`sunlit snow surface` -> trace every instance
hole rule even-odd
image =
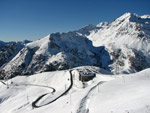
[[[120,66],[119,73],[128,73],[140,71],[134,67],[140,67],[140,65],[138,66],[137,60],[133,67],[133,60],[130,59],[134,58],[134,59],[138,57],[137,53],[140,56],[144,56],[147,62],[148,63],[149,63],[150,59],[150,34],[150,20],[149,15],[139,16],[137,14],[127,13],[126,13],[120,17],[116,19],[112,22],[108,24],[106,23],[102,23],[98,24],[98,26],[102,26],[102,28],[96,31],[95,30],[91,31],[90,35],[86,36],[91,40],[92,40],[94,46],[105,46],[106,49],[109,53],[112,59],[115,55],[114,56],[115,51],[120,57],[119,58],[115,58],[113,63],[109,66],[113,69],[112,72],[116,71],[116,65],[117,61],[121,62],[124,64]],[[143,67],[147,67],[142,69],[141,70],[145,69],[149,67],[149,65],[150,64],[146,64],[146,61],[144,65],[143,63]],[[140,61],[140,58],[138,58],[138,61]],[[120,52],[120,53],[117,51],[118,49]]]
[[[78,79],[79,75],[75,68],[72,72],[73,76],[73,86],[69,92],[54,102],[48,105],[38,108],[32,108],[32,102],[36,100],[40,96],[45,93],[49,93],[36,104],[43,105],[48,102],[55,98],[61,94],[69,87],[70,83],[70,75],[69,70],[63,71],[48,72],[34,75],[28,77],[24,76],[19,76],[12,79],[5,83],[9,84],[8,90],[5,84],[0,83],[0,113],[149,113],[150,111],[150,69],[148,69],[138,73],[126,75],[112,75],[104,74],[105,72],[101,70],[101,73],[96,74],[96,77],[92,80],[88,82],[83,85]],[[57,91],[52,94],[52,89],[40,86],[46,86],[55,88]]]

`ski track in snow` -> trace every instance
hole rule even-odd
[[[92,96],[93,91],[95,90],[98,85],[99,87],[99,85],[104,83],[106,81],[102,81],[100,82],[91,88],[88,92],[85,97],[83,97],[81,101],[78,109],[77,108],[77,113],[89,113],[89,111],[88,107],[90,103]]]

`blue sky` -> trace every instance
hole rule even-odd
[[[21,41],[26,39],[31,40],[36,40],[41,38],[51,33],[56,32],[65,32],[78,29],[86,25],[91,24],[95,25],[99,23],[100,22],[105,21],[110,22],[117,18],[126,12],[136,13],[140,15],[149,14],[150,14],[150,0],[0,0],[0,40],[5,41]]]

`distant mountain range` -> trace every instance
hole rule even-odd
[[[48,71],[63,70],[72,68],[80,66],[97,66],[105,69],[114,73],[131,73],[143,70],[150,67],[150,53],[149,55],[150,47],[150,15],[139,16],[136,14],[126,13],[110,23],[104,22],[101,23],[96,26],[92,25],[85,26],[85,27],[78,30],[73,31],[65,33],[54,33],[47,36],[39,40],[31,42],[27,41],[23,42],[12,42],[10,43],[0,42],[0,78],[3,79],[20,75],[28,75]]]

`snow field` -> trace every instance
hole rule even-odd
[[[43,94],[50,93],[42,98],[36,105],[43,105],[47,103],[57,97],[61,94],[69,87],[70,83],[69,79],[70,77],[69,71],[61,71],[49,72],[38,74],[33,75],[28,77],[20,76],[14,78],[8,81],[9,85],[11,80],[13,83],[8,90],[4,84],[0,83],[0,113],[58,113],[149,113],[150,111],[150,73],[150,69],[148,69],[138,73],[126,75],[107,75],[99,73],[94,79],[84,84],[80,81],[78,79],[79,76],[75,68],[72,72],[73,78],[73,86],[69,92],[54,102],[48,105],[38,108],[33,109],[31,105],[33,101]],[[33,86],[30,85],[33,84],[52,87],[56,89],[56,93],[55,91],[52,95],[52,89],[51,89],[45,87]],[[31,84],[29,85],[22,85],[24,84]],[[16,83],[19,86],[15,86]],[[101,70],[103,73],[105,71]]]

